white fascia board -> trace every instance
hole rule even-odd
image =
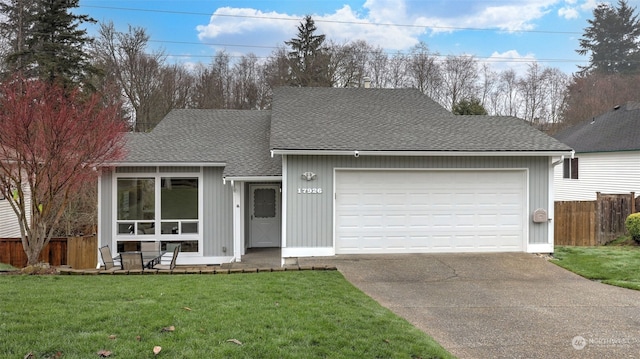
[[[227,163],[223,162],[111,162],[102,164],[102,167],[134,167],[141,166],[148,167],[146,166],[165,167],[225,167]]]
[[[358,157],[361,156],[428,156],[433,157],[442,156],[479,157],[483,156],[494,157],[502,157],[506,156],[511,157],[535,157],[540,156],[547,157],[572,155],[572,150],[562,151],[372,151],[350,150],[281,150],[275,149],[270,151],[274,154],[285,155],[345,155]]]
[[[248,182],[281,182],[282,180],[282,176],[236,176],[238,177],[228,176],[230,177],[224,177],[222,181]]]

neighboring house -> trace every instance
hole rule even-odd
[[[158,241],[163,249],[172,241],[183,244],[178,263],[221,263],[240,260],[247,248],[280,247],[283,258],[358,253],[495,252],[553,252],[553,226],[546,217],[553,218],[553,157],[570,156],[571,148],[529,126],[525,121],[513,117],[455,116],[416,89],[396,89],[275,88],[271,111],[215,110],[173,110],[152,132],[128,137],[128,157],[102,172],[99,188],[99,242],[120,251],[140,248],[141,241]]]
[[[617,106],[610,111],[566,129],[553,136],[557,139],[576,150],[573,158],[567,157],[563,159],[563,164],[555,174],[555,201],[565,201],[596,200],[596,192],[612,194],[618,194],[634,192],[640,196],[640,103],[630,102],[621,106]]]
[[[8,199],[4,197],[2,193],[0,193],[0,239],[6,239],[21,238],[20,227],[17,216],[11,206]],[[30,202],[30,193],[28,188],[24,188],[25,198],[28,205]],[[4,161],[8,161],[8,157],[3,156],[2,148],[0,148],[0,160]],[[7,152],[13,155],[13,149],[6,149]],[[26,218],[30,218],[28,213]],[[1,181],[0,185],[2,185]]]
[[[15,213],[8,202],[1,193],[0,196],[0,239],[17,238],[21,238],[20,230],[17,218]]]

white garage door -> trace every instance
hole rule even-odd
[[[335,227],[336,254],[366,253],[482,252],[523,251],[525,238],[526,172],[511,170],[337,170],[336,175]]]

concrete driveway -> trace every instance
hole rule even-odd
[[[334,264],[349,281],[383,305],[430,335],[449,351],[460,358],[640,358],[640,292],[607,285],[587,280],[560,268],[537,255],[521,253],[495,254],[357,255],[344,255],[331,258],[300,258],[300,265]]]

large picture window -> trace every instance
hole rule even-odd
[[[152,176],[124,177],[117,178],[116,230],[119,237],[118,246],[125,247],[127,241],[140,241],[141,236],[149,237],[153,236],[164,243],[175,241],[184,244],[182,251],[198,252],[198,241],[189,238],[198,237],[200,217],[199,190],[199,177]]]
[[[118,234],[154,234],[155,222],[155,178],[120,178],[117,182],[118,203],[117,206]]]
[[[161,178],[161,234],[189,234],[197,233],[198,225],[198,178],[165,178]]]

